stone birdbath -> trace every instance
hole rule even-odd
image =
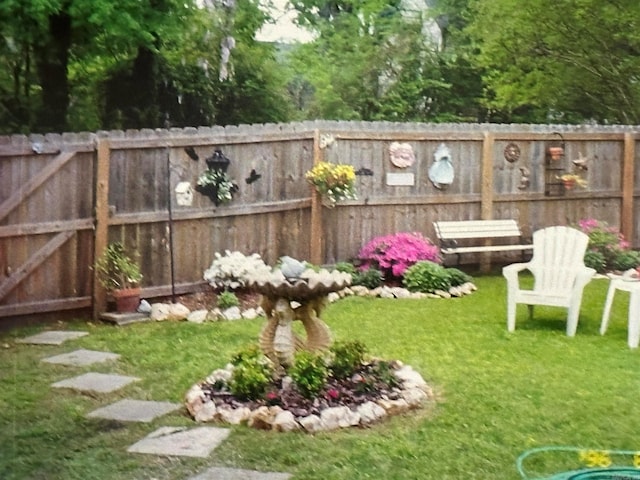
[[[320,318],[320,314],[328,302],[327,297],[329,293],[344,289],[351,284],[351,275],[343,272],[321,269],[317,271],[307,268],[300,262],[289,257],[282,257],[282,267],[271,272],[259,274],[250,278],[246,286],[262,295],[262,307],[266,316],[266,322],[259,336],[259,345],[263,353],[277,366],[280,373],[293,364],[294,355],[299,349],[313,352],[327,350],[330,346],[332,341],[329,328]],[[303,338],[294,331],[294,321],[301,321],[307,338]]]

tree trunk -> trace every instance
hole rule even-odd
[[[49,16],[49,27],[48,34],[44,41],[36,44],[34,48],[37,70],[42,90],[42,102],[37,122],[38,128],[45,132],[55,131],[64,132],[67,128],[67,113],[69,102],[69,89],[67,73],[69,51],[71,44],[71,17],[65,12],[60,12]]]

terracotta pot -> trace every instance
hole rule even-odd
[[[564,153],[564,149],[561,147],[549,147],[548,150],[549,155],[552,160],[559,160],[563,157]]]
[[[563,182],[564,188],[570,190],[574,188],[576,184],[576,181],[574,180],[563,180]]]
[[[136,312],[140,302],[140,296],[141,290],[140,286],[135,288],[121,289],[112,291],[112,295],[116,303],[116,311],[119,313],[127,313]]]

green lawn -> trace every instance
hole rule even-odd
[[[117,327],[80,321],[19,329],[0,334],[0,479],[164,479],[181,480],[214,465],[293,473],[295,479],[339,480],[368,479],[494,479],[520,479],[514,463],[523,450],[546,445],[588,446],[640,451],[640,352],[629,349],[626,342],[627,293],[617,293],[608,332],[603,338],[598,332],[608,281],[595,279],[587,286],[576,338],[564,336],[566,310],[538,307],[534,321],[528,321],[526,307],[519,306],[516,333],[506,333],[505,281],[501,276],[475,278],[479,291],[462,299],[398,300],[347,298],[329,306],[323,316],[337,339],[359,339],[377,356],[400,359],[416,368],[437,392],[438,402],[420,411],[390,419],[369,429],[352,429],[315,435],[273,433],[233,426],[231,436],[206,459],[168,458],[126,453],[126,447],[163,425],[194,425],[184,409],[148,424],[129,424],[84,418],[86,413],[124,397],[181,402],[186,390],[213,370],[226,364],[231,353],[256,339],[263,320],[201,324],[151,323]],[[92,396],[50,388],[49,384],[88,371],[138,376],[143,379],[113,394]],[[39,359],[79,348],[111,351],[123,355],[119,361],[82,369],[41,363]],[[91,335],[57,346],[16,345],[15,339],[46,329],[86,329]]]

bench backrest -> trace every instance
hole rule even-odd
[[[504,220],[481,220],[459,221],[441,221],[433,222],[437,237],[441,240],[483,238],[494,238],[521,237],[522,233],[516,221],[512,219]]]

